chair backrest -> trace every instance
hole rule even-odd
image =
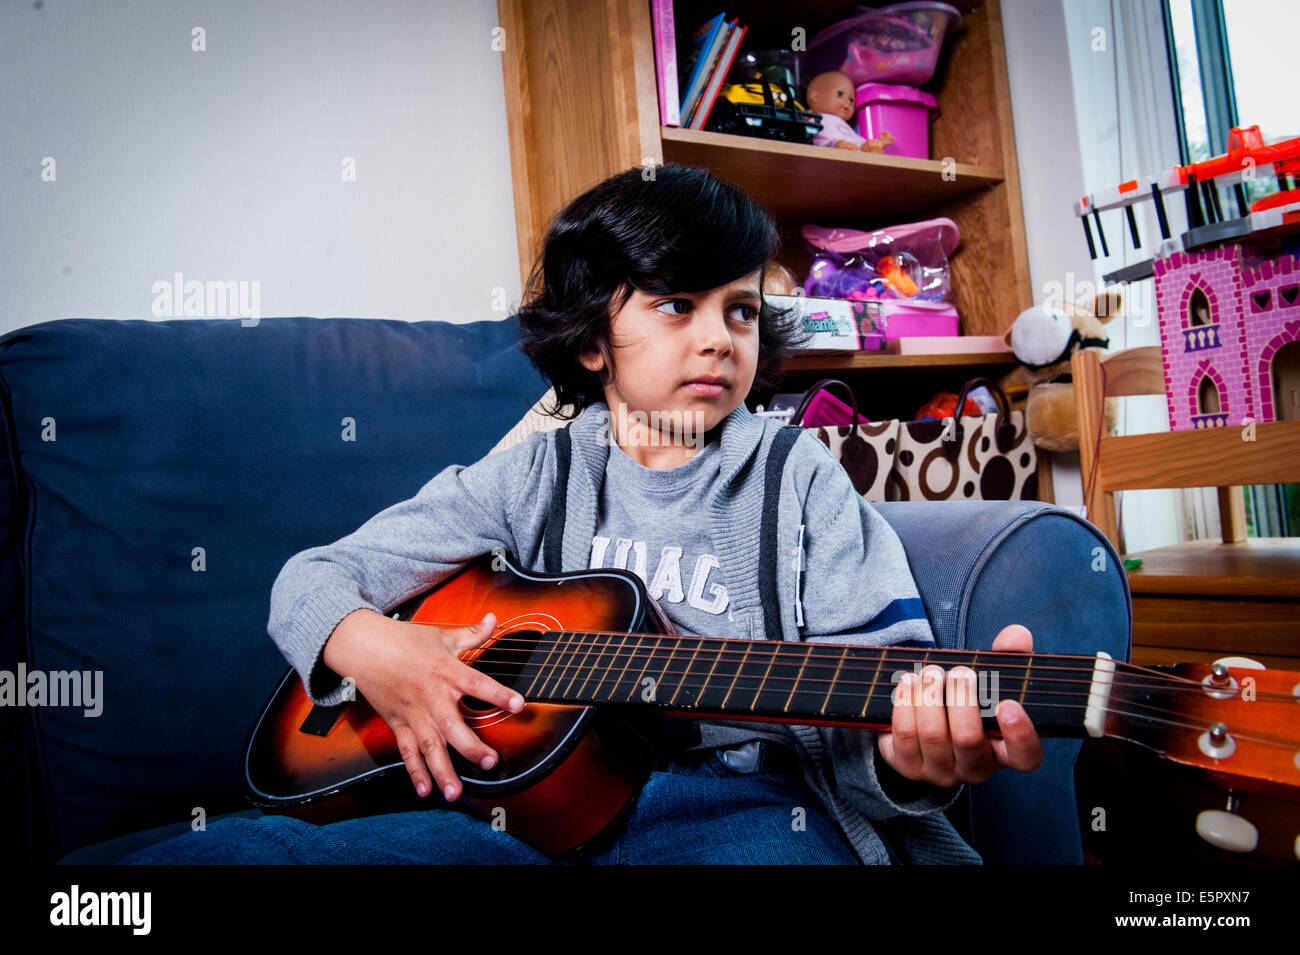
[[[1076,351],[1071,361],[1079,436],[1080,463],[1087,517],[1120,550],[1114,499],[1116,489],[1218,487],[1224,542],[1245,539],[1245,521],[1241,485],[1300,482],[1300,421],[1254,423],[1244,420],[1240,427],[1232,426],[1114,437],[1104,435],[1104,400],[1110,397],[1165,393],[1161,347],[1149,346],[1122,351],[1102,359],[1093,351]]]

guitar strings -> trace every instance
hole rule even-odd
[[[1148,713],[1139,713],[1124,709],[1108,700],[1103,709],[1105,713],[1130,717],[1150,723],[1162,724],[1181,729],[1208,731],[1210,726],[1174,719],[1168,719]],[[1266,746],[1291,750],[1300,745],[1300,740],[1254,731],[1241,730],[1231,734],[1234,739],[1253,742]],[[1032,707],[1039,709],[1069,709],[1077,712],[1079,704],[1069,703],[1033,702]],[[633,698],[617,702],[611,698],[603,700],[593,700],[591,704],[575,703],[563,697],[554,697],[555,702],[562,704],[567,702],[573,705],[593,705],[634,702]],[[707,688],[707,682],[695,686],[684,680],[678,685],[684,688],[702,690]],[[666,708],[693,708],[689,703],[674,704],[670,702],[663,704]],[[1178,711],[1155,708],[1157,712],[1176,717],[1181,715]],[[1134,701],[1125,699],[1124,704],[1133,705]],[[489,676],[493,675],[492,671],[484,670]],[[1079,694],[1057,694],[1053,695],[1077,695]],[[725,714],[718,718],[726,719]],[[638,688],[634,684],[633,691]]]
[[[809,664],[788,660],[779,660],[780,652],[774,647],[769,655],[764,658],[761,653],[755,655],[755,663],[761,666],[765,659],[769,664],[765,679],[790,679],[789,675],[771,674],[772,667],[786,669],[798,667],[799,675],[795,682],[836,682],[848,687],[870,686],[873,690],[876,686],[885,684],[885,680],[867,682],[844,679],[825,680],[815,677],[804,677],[801,672]],[[1130,689],[1146,689],[1165,693],[1178,692],[1194,692],[1198,694],[1208,694],[1212,688],[1200,683],[1164,674],[1152,674],[1162,681],[1158,683],[1145,683],[1139,680],[1127,679],[1112,679],[1112,685]],[[564,664],[545,662],[539,665],[543,668],[558,667],[565,675],[571,669],[580,672],[586,665],[587,658],[598,645],[602,648],[596,660],[603,659],[608,646],[596,643],[580,643],[561,644],[557,642],[552,648],[552,654],[559,649],[562,659],[572,649],[572,653]],[[1086,685],[1091,686],[1091,679],[1084,680],[1078,679],[1063,680],[1045,676],[1036,676],[1035,673],[1045,670],[1068,670],[1076,673],[1078,668],[1069,668],[1042,666],[1035,668],[1030,663],[1019,667],[1024,670],[1023,678],[1039,683],[1059,683],[1078,686]],[[1266,692],[1255,696],[1256,701],[1260,698],[1293,701],[1294,697],[1279,693]],[[531,649],[500,647],[494,644],[484,651],[502,653],[510,651],[533,653]],[[660,676],[688,674],[692,664],[688,662],[687,669],[680,671],[665,669]],[[653,660],[653,654],[668,648],[656,647],[651,653],[642,669],[645,671]],[[1172,712],[1153,705],[1139,702],[1135,704],[1160,712]],[[900,648],[894,652],[907,651],[922,653],[929,652],[918,648]],[[616,648],[610,658],[611,664],[623,651],[623,647]],[[1072,694],[1056,694],[1086,697],[1090,691],[1078,691]],[[636,661],[635,655],[638,649],[634,647],[630,652],[630,661],[634,666]],[[734,649],[721,651],[730,654],[750,652],[747,650]],[[679,646],[669,649],[669,662],[680,648]],[[737,673],[735,678],[756,679],[757,675],[744,675]],[[882,659],[874,669],[878,671],[883,668],[885,654],[882,652]],[[582,660],[576,660],[577,654],[585,648],[587,653]],[[841,666],[840,669],[861,670],[866,668],[850,666],[846,668]],[[1002,668],[985,667],[986,670],[993,670],[1000,673]],[[1133,665],[1118,663],[1119,666],[1128,669]],[[1082,662],[1092,662],[1087,658],[1074,658]],[[626,674],[630,670],[628,666],[618,672]],[[1037,693],[1047,693],[1052,691],[1037,689]],[[603,667],[611,673],[616,672],[610,667]],[[1219,692],[1236,692],[1226,688]],[[966,651],[949,651],[960,654]],[[1012,674],[1011,679],[1016,680],[1016,676]],[[1009,669],[1016,669],[1015,664]]]
[[[602,659],[611,646],[607,644],[600,644],[594,641],[590,644],[580,641],[575,643],[563,644],[556,641],[551,650],[551,656],[558,650],[562,659],[572,649],[568,662],[551,664],[544,663],[540,665],[533,681],[534,686],[545,670],[551,671],[542,685],[543,694],[549,684],[555,679],[556,690],[572,670],[573,674],[569,679],[569,685],[563,692],[568,693],[579,675],[596,667],[586,667],[586,658],[598,645],[602,648],[596,659]],[[797,666],[793,661],[777,663],[778,651],[773,646],[769,661],[768,672],[761,677],[757,674],[744,674],[739,671],[731,675],[732,683],[727,692],[727,696],[739,689],[742,694],[755,689],[755,700],[762,691],[767,682],[773,679],[790,681],[788,676],[774,676],[770,673],[772,666],[776,665],[787,668]],[[869,682],[857,681],[838,681],[834,679],[828,680],[815,677],[805,677],[801,675],[795,679],[790,691],[792,698],[795,686],[804,683],[821,683],[842,684],[847,687],[855,689],[862,686],[868,686],[874,694],[876,687],[887,686],[895,681],[873,680]],[[697,686],[691,682],[688,663],[687,669],[681,671],[666,669],[658,675],[659,680],[670,675],[684,677],[681,681],[675,685],[680,689],[707,689],[709,677],[705,677],[704,681]],[[1149,713],[1137,713],[1121,711],[1114,706],[1108,705],[1105,710],[1109,713],[1118,713],[1146,719],[1152,722],[1160,722],[1187,728],[1205,728],[1196,724],[1181,722],[1177,720],[1162,720]],[[1237,738],[1254,740],[1280,746],[1295,746],[1297,742],[1283,737],[1263,736],[1256,734],[1236,733]],[[1180,715],[1177,710],[1170,710],[1152,704],[1128,699],[1126,705],[1134,705],[1151,711],[1176,717]],[[1030,701],[1029,706],[1043,708],[1050,707],[1062,709],[1067,708],[1078,709],[1079,704],[1059,703],[1049,703],[1038,701]],[[1034,690],[1035,695],[1086,697],[1091,693],[1051,691],[1053,690]],[[1037,678],[1033,676],[1030,667],[1024,667],[1031,682],[1049,682],[1073,684],[1080,684],[1084,681],[1074,680],[1054,680],[1050,678]],[[606,672],[597,683],[597,692],[608,677],[614,673],[625,674],[631,672],[632,667],[625,667],[619,670],[615,670],[609,667],[599,667]],[[610,688],[611,696],[602,702],[613,702],[612,695],[622,681],[621,675]],[[1188,689],[1192,688],[1205,693],[1209,688],[1197,683],[1192,683]],[[648,658],[638,677],[648,672],[652,659]],[[611,653],[611,663],[624,649],[621,645]],[[516,638],[518,642],[526,642],[541,643],[542,641],[532,638]],[[1185,688],[1174,686],[1158,687],[1166,692]],[[495,649],[499,651],[515,648],[489,646],[485,652]],[[587,678],[579,688],[580,693],[594,674],[589,673]],[[577,654],[585,648],[587,652],[581,661],[576,660]],[[1192,682],[1175,677],[1171,682]],[[675,647],[670,653],[669,660],[674,655],[679,647]],[[918,652],[924,652],[916,648],[898,648]],[[1112,685],[1123,686],[1123,681],[1114,681]],[[597,633],[593,631],[581,631],[583,635]],[[613,633],[617,635],[627,637],[633,634]],[[1071,658],[1087,662],[1090,658]],[[1273,695],[1289,700],[1293,697],[1284,697],[1280,694]],[[783,691],[785,687],[775,687],[777,692]],[[1132,665],[1119,663],[1118,666],[1127,667]],[[632,692],[636,691],[637,683],[633,684]],[[752,684],[756,680],[760,681],[757,687]],[[877,669],[884,665],[883,658]],[[726,652],[743,652],[738,649]],[[509,634],[500,639],[510,639]],[[755,661],[762,664],[762,658]],[[525,652],[533,653],[531,648]],[[737,682],[741,682],[742,686],[737,686]],[[827,698],[831,695],[828,689]],[[866,705],[862,710],[865,714]],[[960,654],[964,651],[954,651]],[[634,656],[631,662],[635,664]],[[531,695],[531,686],[528,691]]]
[[[1002,672],[1022,669],[1037,682],[1058,682],[1077,685],[1090,685],[1097,658],[1028,651],[980,651],[845,644],[802,644],[783,653],[780,648],[788,644],[773,644],[768,658],[761,658],[769,647],[721,647],[717,655],[758,654],[757,662],[770,661],[771,665],[783,667],[828,666],[827,660],[840,664],[847,663],[845,650],[863,652],[879,651],[883,659],[891,654],[919,654],[926,658],[937,654],[962,657],[962,664],[975,669]],[[1199,693],[1236,691],[1230,686],[1219,688],[1172,674],[1163,673],[1120,661],[1114,661],[1117,668],[1114,684],[1128,688]],[[543,635],[527,637],[506,633],[498,636],[492,644],[466,652],[524,653],[531,654],[536,651],[526,644],[542,645],[549,642],[563,653],[612,646],[593,639],[589,644],[582,639],[565,642]],[[669,648],[663,644],[674,635],[637,634],[618,631],[551,631],[552,634],[572,634],[576,636],[651,637],[653,642],[643,646],[639,640],[637,646],[625,651],[626,640],[614,650],[614,656],[626,652],[632,656],[644,650],[651,656],[668,651],[670,660],[681,648],[681,640],[711,641],[721,644],[734,644],[734,640],[680,635],[676,647]],[[1029,659],[1026,663],[981,664],[976,658],[981,654],[1010,657],[1023,656]],[[1088,674],[1083,678],[1059,680],[1037,674],[1046,671],[1081,672],[1086,665]],[[888,660],[875,664],[865,660],[863,666],[853,662],[841,667],[847,671],[879,670]],[[1294,695],[1273,691],[1258,691],[1254,699],[1296,700]],[[1043,665],[1043,660],[1067,660],[1072,666]],[[802,661],[788,659],[793,653],[803,653]],[[499,646],[504,641],[525,646]],[[1131,675],[1144,674],[1149,683]],[[940,660],[929,660],[936,665],[942,665]],[[537,631],[517,631],[521,634]],[[566,666],[576,666],[571,660]],[[764,641],[753,641],[758,646]]]

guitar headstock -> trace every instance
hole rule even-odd
[[[1290,792],[1292,798],[1300,799],[1300,673],[1265,669],[1243,658],[1230,658],[1211,664],[1189,663],[1154,667],[1118,666],[1106,710],[1105,735],[1141,744],[1176,762],[1206,771],[1228,788],[1245,791]]]

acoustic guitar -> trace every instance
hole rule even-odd
[[[780,642],[680,636],[635,573],[611,568],[552,574],[526,572],[499,550],[470,562],[437,586],[403,603],[391,616],[405,621],[443,627],[473,625],[491,610],[500,623],[486,643],[461,655],[463,661],[523,695],[527,705],[517,715],[466,697],[460,703],[466,724],[500,755],[492,770],[483,770],[449,748],[468,808],[488,819],[505,817],[507,832],[549,854],[590,846],[628,810],[648,773],[653,751],[644,728],[646,714],[690,720],[719,719],[889,729],[897,678],[928,664],[969,667],[978,674],[985,730],[999,735],[994,713],[998,699],[1017,699],[1043,737],[1110,737],[1146,746],[1173,761],[1198,768],[1229,791],[1296,794],[1300,785],[1300,674],[1203,664],[1140,668],[1107,657]],[[321,822],[393,810],[393,792],[416,799],[390,727],[360,696],[331,708],[314,704],[290,668],[250,731],[244,762],[246,797],[267,812],[286,812]]]

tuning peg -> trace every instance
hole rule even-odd
[[[1203,840],[1221,849],[1228,851],[1242,853],[1254,851],[1258,844],[1258,831],[1254,825],[1234,812],[1237,804],[1237,797],[1229,792],[1225,810],[1205,810],[1199,813],[1196,820],[1196,832]],[[1297,837],[1297,855],[1300,855],[1300,837]]]
[[[1227,667],[1246,669],[1258,669],[1263,670],[1268,668],[1263,664],[1249,658],[1237,656],[1229,656],[1220,658],[1214,662],[1213,666],[1217,666],[1221,664]]]
[[[1265,666],[1254,660],[1243,657],[1230,656],[1217,659],[1211,666],[1211,673],[1201,681],[1207,688],[1209,695],[1219,699],[1226,699],[1236,694],[1238,687],[1237,681],[1231,675],[1230,668],[1266,670]]]

